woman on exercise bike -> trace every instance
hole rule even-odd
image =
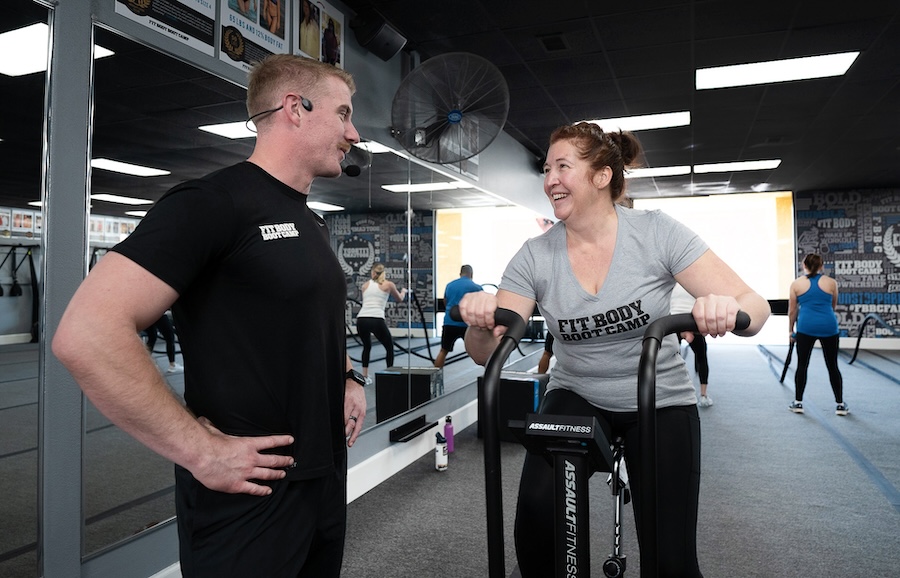
[[[500,306],[528,319],[536,303],[555,340],[554,351],[557,361],[539,411],[548,414],[595,415],[608,440],[623,436],[631,486],[637,511],[641,480],[638,469],[637,374],[644,331],[649,323],[669,313],[671,291],[677,281],[697,299],[692,312],[701,335],[721,336],[735,328],[735,314],[741,309],[749,314],[752,324],[741,335],[757,334],[770,313],[768,302],[757,294],[694,233],[661,211],[636,211],[616,204],[624,195],[624,171],[640,157],[641,145],[633,134],[626,132],[607,133],[594,124],[584,122],[558,128],[552,135],[544,169],[544,190],[559,222],[541,236],[528,240],[508,265],[496,295],[480,293],[467,294],[458,307],[467,325],[466,349],[476,363],[485,364],[506,328],[494,325],[494,310]],[[657,364],[658,497],[659,561],[660,576],[701,577],[696,552],[696,531],[700,475],[700,427],[694,386],[679,353],[675,335],[664,338]],[[527,455],[523,468],[518,497],[515,538],[519,567],[524,578],[553,576],[552,467],[540,456]]]

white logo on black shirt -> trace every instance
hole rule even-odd
[[[267,241],[286,238],[299,237],[300,234],[295,225],[295,223],[290,222],[286,223],[265,225],[259,225],[260,232],[263,240]]]

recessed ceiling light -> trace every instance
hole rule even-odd
[[[11,76],[20,76],[45,71],[47,67],[49,38],[49,26],[45,23],[40,22],[0,34],[0,74]],[[114,52],[94,44],[94,58],[97,59],[113,55]]]
[[[777,168],[781,163],[781,159],[774,159],[772,160],[744,161],[694,165],[693,169],[696,174],[707,173],[732,172],[773,169]]]
[[[326,211],[342,211],[346,209],[341,206],[326,203],[315,201],[308,201],[307,204],[308,207],[313,210]]]
[[[199,126],[198,129],[217,135],[232,139],[250,138],[256,136],[256,133],[247,126],[247,121],[234,122],[208,125]]]
[[[126,174],[145,177],[150,176],[158,176],[169,175],[170,171],[122,162],[104,158],[91,159],[91,167]]]
[[[382,144],[375,141],[367,141],[361,142],[354,145],[359,148],[367,151],[374,154],[380,153],[395,152],[394,150]]]
[[[439,182],[408,184],[382,185],[382,188],[391,192],[400,193],[414,193],[450,190],[466,188],[470,185],[460,181],[453,181],[451,182]]]
[[[596,124],[602,128],[605,132],[622,131],[634,131],[683,126],[690,125],[691,119],[690,112],[686,111],[678,112],[642,115],[604,119],[598,119],[585,121]]]
[[[131,205],[142,205],[153,204],[152,200],[128,197],[105,193],[99,193],[97,194],[91,194],[90,197],[93,200],[103,201],[120,204]]]
[[[147,213],[147,211],[126,211],[125,214],[127,215],[136,217],[141,218],[145,217]]]
[[[660,177],[665,176],[674,176],[691,174],[691,166],[671,166],[669,167],[637,168],[625,171],[624,175],[626,179],[635,178]]]
[[[695,80],[697,90],[742,86],[838,76],[845,74],[860,53],[856,52],[842,53],[744,64],[696,69]]]

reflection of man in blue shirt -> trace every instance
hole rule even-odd
[[[452,320],[449,316],[450,309],[458,304],[466,293],[482,291],[482,286],[477,284],[472,280],[473,270],[470,265],[462,265],[460,272],[460,277],[447,285],[444,293],[445,309],[448,314],[445,314],[441,343],[441,349],[434,363],[435,367],[443,367],[447,354],[452,350],[457,339],[463,339],[467,328],[465,323]]]

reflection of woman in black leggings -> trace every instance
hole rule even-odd
[[[175,334],[173,326],[167,314],[162,314],[164,315],[146,330],[147,338],[146,346],[151,354],[153,353],[158,333],[162,335],[166,343],[166,353],[169,363],[166,373],[175,373],[181,371],[182,367],[176,363],[176,357]]]
[[[373,334],[384,347],[386,352],[386,363],[388,368],[393,365],[394,356],[392,339],[384,317],[386,304],[389,296],[393,296],[398,301],[402,301],[407,293],[407,288],[399,291],[394,283],[386,279],[384,264],[378,263],[371,269],[371,278],[362,287],[362,305],[357,317],[357,330],[363,344],[362,361],[362,373],[368,383],[372,383],[368,377],[368,368],[372,343],[371,338]]]
[[[794,281],[790,287],[789,304],[789,327],[792,341],[796,343],[798,362],[795,378],[795,401],[789,405],[789,409],[796,413],[804,413],[802,401],[807,381],[807,371],[815,341],[819,340],[822,346],[823,353],[836,403],[836,415],[848,415],[849,409],[842,396],[842,376],[838,367],[839,329],[834,311],[838,298],[838,286],[835,280],[820,273],[824,262],[820,255],[810,254],[805,257],[803,264],[805,274]]]

